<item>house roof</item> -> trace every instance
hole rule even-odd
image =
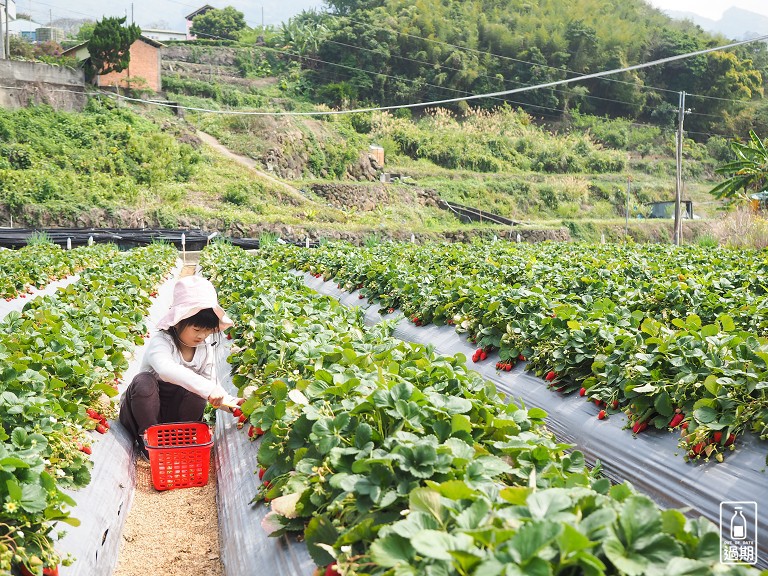
[[[186,16],[185,19],[191,21],[194,17],[198,15],[203,14],[208,11],[216,8],[212,6],[207,4]]]
[[[67,49],[61,55],[66,56],[74,55],[78,51],[87,46],[88,42],[86,41]],[[140,35],[137,41],[141,41],[150,45],[157,48],[164,47],[165,44],[153,39]]]

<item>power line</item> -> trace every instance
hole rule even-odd
[[[311,116],[321,116],[346,114],[434,106],[462,101],[490,98],[567,84],[594,78],[601,78],[615,74],[654,66],[731,48],[750,43],[768,39],[768,34],[761,37],[674,56],[621,68],[603,71],[572,78],[563,79],[532,86],[528,86],[515,89],[434,101],[379,107],[370,107],[347,110],[303,112],[265,112],[255,111],[211,110],[191,107],[187,107],[188,110],[231,115]],[[140,99],[133,99],[123,96],[119,96],[128,100],[143,102],[150,102]]]

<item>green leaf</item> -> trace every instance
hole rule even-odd
[[[441,495],[433,489],[427,488],[417,488],[412,490],[409,496],[409,508],[412,510],[422,511],[431,515],[441,522],[442,518],[442,510]]]
[[[386,568],[391,568],[400,565],[410,565],[415,553],[414,549],[409,540],[395,534],[391,534],[384,537],[381,537],[374,541],[370,548],[370,553],[373,560],[376,564]],[[318,565],[326,565],[327,563],[318,562]]]
[[[717,418],[717,413],[714,408],[703,406],[703,407],[696,409],[693,414],[694,418],[700,423],[705,424],[714,422]]]
[[[558,537],[558,545],[560,549],[562,557],[565,558],[574,553],[585,549],[595,545],[589,538],[580,532],[574,527],[564,522],[562,532]]]
[[[411,540],[411,544],[416,552],[425,557],[440,560],[449,561],[453,559],[449,551],[464,550],[471,545],[471,539],[462,533],[452,534],[436,530],[423,530],[414,536]]]
[[[563,525],[558,522],[547,520],[540,521],[524,524],[510,540],[508,544],[509,550],[516,563],[522,564],[526,563],[536,556],[541,549],[547,546],[557,538],[563,529]]]
[[[472,433],[472,424],[469,418],[463,414],[453,414],[451,418],[451,427],[452,433],[463,431],[468,433]]]
[[[318,545],[325,544],[331,546],[335,543],[339,536],[338,532],[328,517],[324,515],[315,516],[310,520],[305,532],[305,537],[309,554],[318,566],[324,566],[329,564],[335,560],[327,551]]]

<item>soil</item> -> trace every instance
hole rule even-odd
[[[155,490],[152,484],[150,463],[137,459],[136,490],[123,533],[123,540],[114,576],[144,576],[148,574],[162,574],[166,576],[222,576],[224,573],[219,554],[215,467],[211,461],[207,486],[160,491]],[[181,276],[194,274],[195,265],[182,268]]]

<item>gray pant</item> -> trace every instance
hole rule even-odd
[[[138,443],[140,448],[144,448],[142,437],[147,428],[153,425],[175,422],[201,421],[207,400],[177,385],[168,383],[160,380],[150,372],[141,372],[135,376],[122,397],[119,415],[119,420],[126,428]]]

